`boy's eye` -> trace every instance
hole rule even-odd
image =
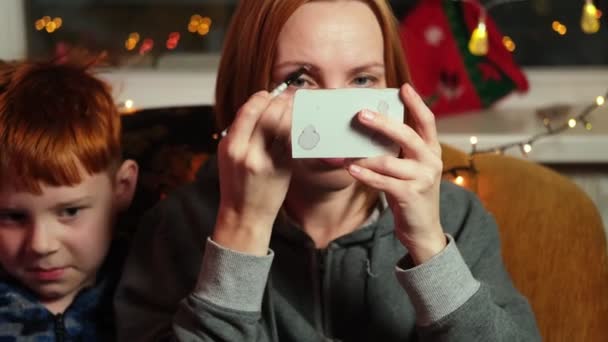
[[[0,224],[17,224],[24,223],[28,218],[26,213],[20,212],[0,212]]]
[[[82,207],[68,207],[70,208],[65,208],[61,210],[60,215],[63,218],[72,218],[78,215],[81,210],[85,208]]]

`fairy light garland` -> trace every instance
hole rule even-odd
[[[523,156],[526,157],[533,151],[533,144],[540,140],[550,136],[556,135],[574,127],[575,128],[580,122],[586,130],[590,131],[592,126],[587,117],[597,109],[605,105],[608,95],[607,91],[605,95],[596,97],[594,102],[588,105],[577,115],[558,126],[553,126],[549,118],[543,118],[543,124],[546,130],[524,140],[495,146],[489,148],[479,149],[478,146],[479,140],[477,136],[470,136],[471,151],[468,155],[468,164],[450,168],[443,171],[443,176],[451,176],[453,182],[459,185],[464,185],[466,179],[462,175],[463,172],[474,175],[478,173],[474,163],[474,157],[483,154],[503,154],[508,150],[514,148],[518,148]]]
[[[600,27],[600,22],[599,18],[598,11],[592,0],[585,0],[585,3],[583,7],[581,19],[581,28],[585,34],[593,34],[599,31]]]
[[[451,1],[467,3],[479,8],[480,12],[477,25],[471,34],[468,45],[469,52],[476,56],[484,56],[488,54],[489,48],[489,41],[486,23],[487,12],[494,7],[504,4],[523,1],[526,0],[496,0],[492,1],[486,5],[480,3],[473,0],[453,0]],[[512,52],[514,49],[514,44],[509,37],[509,42],[506,47]]]

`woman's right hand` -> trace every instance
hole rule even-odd
[[[251,96],[239,110],[229,132],[219,143],[218,150],[220,189],[220,205],[212,240],[222,246],[243,253],[262,256],[267,254],[273,225],[285,198],[291,178],[291,158],[289,145],[292,103],[292,97],[286,93],[273,99],[267,91],[261,91]]]

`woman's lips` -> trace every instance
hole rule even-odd
[[[323,158],[318,160],[320,161],[320,162],[328,166],[339,168],[339,167],[343,167],[346,160],[345,158]]]
[[[34,276],[37,280],[42,281],[54,281],[60,279],[64,274],[67,267],[59,267],[57,268],[34,268],[28,269],[28,272]]]

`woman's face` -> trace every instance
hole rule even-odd
[[[371,8],[362,1],[313,1],[300,6],[288,20],[279,35],[277,57],[273,70],[272,79],[276,85],[301,66],[306,65],[311,67],[310,71],[293,84],[291,92],[298,88],[346,88],[353,87],[386,88],[383,35],[380,26]],[[294,161],[293,181],[308,188],[313,187],[330,191],[343,189],[354,184],[354,180],[343,167],[343,159],[299,159]]]

